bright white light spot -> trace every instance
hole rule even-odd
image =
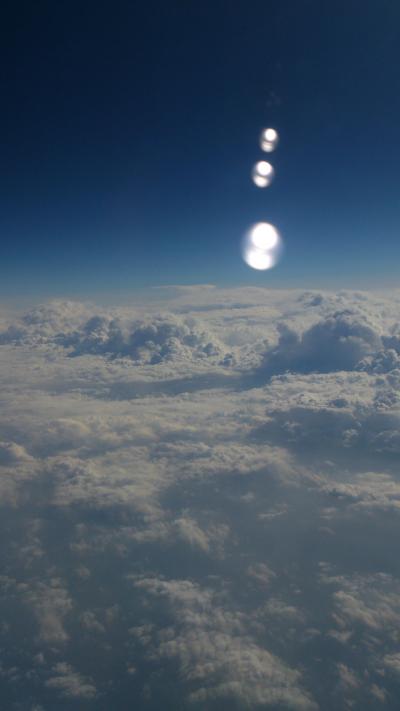
[[[266,177],[255,174],[253,174],[252,177],[254,184],[258,187],[262,188],[267,187],[270,183],[270,181]]]
[[[263,151],[270,152],[274,151],[277,146],[279,141],[279,137],[278,133],[275,129],[271,128],[267,128],[261,132],[260,141],[260,145]]]
[[[262,188],[269,186],[272,181],[274,177],[274,170],[271,164],[265,161],[258,161],[254,166],[252,172],[252,179],[255,185]]]
[[[278,137],[277,131],[273,128],[269,128],[264,130],[264,137],[266,141],[272,142],[277,141]]]
[[[275,248],[279,241],[279,236],[275,227],[269,223],[262,222],[255,225],[250,231],[249,235],[251,244],[258,249],[269,251]]]
[[[274,260],[271,254],[262,251],[257,249],[249,249],[246,253],[244,257],[247,264],[251,267],[258,270],[266,270],[274,266]]]
[[[282,247],[281,240],[278,230],[269,223],[261,222],[252,226],[246,234],[243,241],[242,250],[244,261],[251,267],[258,270],[266,270],[272,268],[278,261]]]
[[[258,173],[263,176],[266,176],[270,175],[273,171],[272,165],[265,161],[259,161],[255,166]]]

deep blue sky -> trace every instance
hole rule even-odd
[[[1,156],[0,165],[1,295],[87,294],[169,283],[206,283],[320,287],[325,285],[355,287],[398,285],[400,255],[400,6],[397,0],[280,0],[147,2],[13,2],[3,9],[1,25]],[[284,259],[275,270],[257,274],[242,262],[238,246],[247,225],[260,219],[272,221],[280,228],[286,244]],[[274,125],[282,135],[279,148],[271,157],[277,172],[275,183],[266,191],[255,189],[249,178],[252,163],[262,156],[257,144],[261,127]]]

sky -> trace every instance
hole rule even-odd
[[[284,1],[218,2],[77,3],[6,3],[1,14],[1,80],[2,88],[0,185],[1,295],[5,298],[124,293],[143,287],[179,283],[320,288],[324,286],[354,288],[395,286],[398,280],[400,205],[397,192],[399,159],[400,81],[399,6],[392,0],[357,2]],[[270,221],[280,229],[285,245],[284,258],[276,269],[259,274],[242,263],[240,242],[249,225],[260,220]],[[260,129],[272,125],[280,132],[280,146],[272,156],[277,178],[268,190],[257,189],[249,179],[253,163],[262,157],[258,141]]]

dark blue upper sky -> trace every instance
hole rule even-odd
[[[400,208],[400,6],[397,0],[284,0],[136,2],[87,2],[19,2],[3,9],[1,25],[1,154],[0,169],[1,291],[3,295],[104,293],[158,284],[204,282],[305,287],[337,286],[362,287],[398,284]],[[279,226],[287,247],[281,264],[271,272],[255,273],[242,262],[238,245],[248,225],[263,218]],[[267,191],[258,190],[249,179],[252,162],[262,157],[258,145],[259,130],[268,124],[277,128],[282,138],[278,149],[271,157],[276,169],[276,181]]]

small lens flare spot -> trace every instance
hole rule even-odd
[[[270,152],[274,151],[277,146],[279,141],[279,137],[278,133],[275,129],[271,128],[267,128],[261,132],[260,141],[260,145],[262,150],[266,152]]]
[[[261,222],[252,226],[245,235],[242,246],[242,253],[244,261],[251,267],[258,270],[266,270],[272,268],[278,262],[282,248],[281,238],[279,232],[271,223]]]
[[[262,188],[266,187],[270,185],[274,177],[274,169],[272,165],[266,161],[258,161],[254,166],[252,172],[252,179],[255,185]]]

